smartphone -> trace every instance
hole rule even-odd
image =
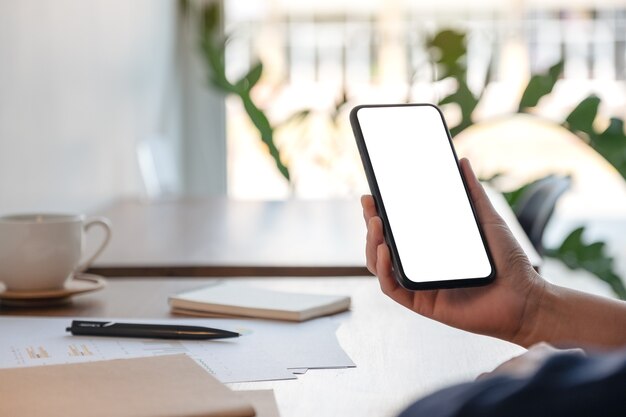
[[[495,268],[466,186],[443,114],[436,106],[429,104],[400,104],[396,105],[360,105],[351,110],[350,119],[368,182],[383,224],[385,239],[390,249],[394,274],[399,283],[407,289],[418,290],[486,285],[494,280]]]

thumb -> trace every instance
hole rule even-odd
[[[461,169],[470,194],[471,199],[474,204],[479,220],[482,224],[493,223],[497,224],[499,223],[504,224],[504,221],[492,205],[483,187],[478,180],[474,172],[468,159],[464,158],[460,160]]]

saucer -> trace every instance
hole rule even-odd
[[[67,281],[64,288],[38,291],[13,291],[5,290],[0,292],[0,299],[3,305],[18,306],[25,306],[30,307],[40,305],[48,305],[66,302],[71,296],[99,290],[105,287],[106,283],[104,277],[92,274],[88,274],[82,273]]]

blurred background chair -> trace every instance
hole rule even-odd
[[[514,211],[522,227],[528,236],[531,242],[539,254],[543,254],[543,248],[542,241],[545,229],[554,211],[557,202],[559,198],[571,185],[571,178],[567,176],[550,175],[530,185],[524,192],[515,206]]]

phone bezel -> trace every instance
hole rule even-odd
[[[353,108],[350,113],[350,120],[359,152],[365,171],[367,180],[379,214],[383,223],[385,241],[390,248],[394,275],[397,281],[405,288],[411,290],[424,290],[467,287],[481,286],[489,284],[495,279],[496,271],[491,252],[480,223],[465,180],[460,168],[458,157],[454,148],[451,136],[442,112],[437,106],[429,103],[410,103],[408,104],[371,104],[359,105]],[[412,281],[405,274],[398,252],[382,198],[374,172],[358,118],[358,110],[365,108],[387,108],[389,107],[432,107],[437,111],[443,124],[459,175],[464,187],[466,196],[469,202],[491,269],[490,274],[484,277],[469,278],[421,282]]]

